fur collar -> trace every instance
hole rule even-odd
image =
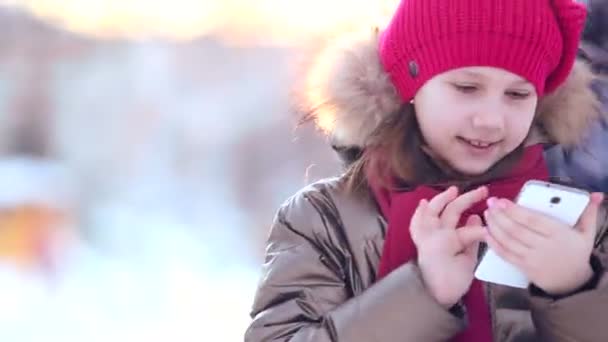
[[[318,127],[328,135],[332,144],[337,147],[360,148],[364,147],[369,136],[383,118],[399,109],[402,103],[381,65],[377,52],[379,30],[375,29],[363,34],[357,34],[334,41],[312,55],[304,70],[305,79],[300,89],[295,92],[296,107],[315,121]],[[568,146],[576,145],[583,138],[588,125],[601,115],[599,103],[590,86],[594,76],[587,65],[578,61],[564,84],[554,92],[542,98],[539,102],[535,127],[542,130],[550,142]]]

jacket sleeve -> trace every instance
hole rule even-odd
[[[332,244],[322,232],[327,229],[335,229],[327,219],[310,205],[303,196],[296,196],[280,209],[273,223],[267,244],[266,256],[261,279],[255,298],[251,315],[253,320],[245,335],[245,342],[275,341],[310,342],[343,341],[353,342],[362,341],[446,341],[465,327],[464,319],[459,318],[441,307],[427,292],[422,282],[417,266],[413,263],[405,264],[355,297],[348,280],[353,265],[347,259],[340,263]]]
[[[606,238],[606,213],[604,208],[601,221],[604,227],[600,232],[592,260],[597,280],[592,288],[560,299],[553,299],[541,296],[532,295],[530,300],[532,317],[538,337],[544,341],[572,341],[583,342],[608,341],[608,276],[605,271],[608,265],[608,242]]]

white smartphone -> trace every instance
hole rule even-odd
[[[574,226],[590,201],[590,194],[585,191],[557,184],[534,180],[525,183],[515,201],[519,205],[541,212],[565,223],[570,226]],[[475,277],[480,280],[488,282],[520,288],[527,288],[529,285],[529,281],[523,273],[515,266],[498,256],[492,249],[488,248],[475,272]]]

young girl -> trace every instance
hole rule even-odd
[[[269,236],[262,276],[253,307],[253,321],[245,336],[246,341],[527,341],[608,341],[608,278],[603,271],[608,262],[607,222],[601,193],[592,193],[591,202],[575,227],[567,227],[557,221],[512,203],[524,183],[532,179],[556,181],[544,160],[544,145],[575,146],[599,115],[597,100],[589,86],[593,78],[586,66],[574,62],[586,15],[585,7],[572,0],[403,0],[386,28],[367,37],[334,44],[313,64],[303,97],[317,123],[331,134],[333,147],[345,158],[347,170],[342,176],[313,184],[292,197],[279,210]],[[527,291],[474,280],[475,266],[487,245],[522,270],[532,282]]]

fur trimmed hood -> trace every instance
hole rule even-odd
[[[300,89],[295,92],[296,107],[303,113],[314,120],[317,126],[328,135],[333,146],[340,148],[363,148],[372,132],[383,119],[398,110],[403,104],[381,64],[377,50],[379,31],[375,29],[366,32],[337,39],[314,53],[304,71],[305,79]],[[595,77],[587,64],[579,61],[575,65],[566,82],[555,91],[539,100],[535,127],[541,127],[548,141],[566,146],[576,145],[584,136],[587,129],[601,114],[600,104],[590,86]]]

